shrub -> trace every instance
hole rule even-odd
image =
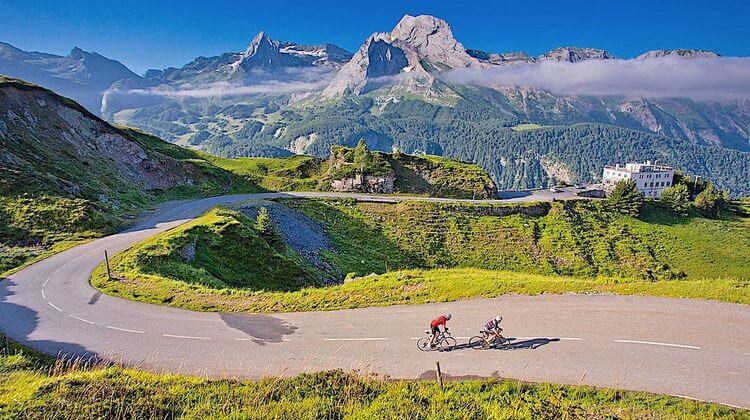
[[[718,217],[720,211],[724,206],[727,200],[727,193],[714,187],[712,183],[708,183],[705,189],[699,194],[697,196],[695,200],[695,206],[704,217],[714,218]]]
[[[266,236],[273,236],[274,232],[274,227],[271,221],[269,213],[266,207],[261,207],[256,218],[255,227],[258,232]]]
[[[639,215],[644,203],[644,198],[642,193],[637,189],[636,184],[633,180],[625,180],[619,182],[607,199],[607,202],[613,210],[623,214],[635,217]]]
[[[662,204],[676,212],[681,213],[685,213],[690,207],[690,194],[687,185],[681,183],[665,189],[662,193],[660,199]]]

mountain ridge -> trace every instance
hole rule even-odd
[[[530,157],[508,153],[510,145],[504,143],[501,161],[526,160],[527,165],[499,164],[488,157],[491,146],[476,144],[474,138],[491,135],[508,140],[510,136],[531,137],[541,133],[535,130],[519,134],[510,133],[511,127],[525,123],[554,127],[543,132],[563,144],[573,141],[567,128],[577,124],[603,124],[638,131],[643,139],[661,136],[675,150],[693,149],[698,155],[682,169],[709,177],[714,175],[725,180],[724,187],[739,191],[744,188],[705,159],[717,159],[712,146],[750,152],[750,100],[722,102],[677,98],[565,95],[531,86],[462,84],[448,80],[443,75],[453,70],[477,70],[557,65],[558,60],[570,64],[624,61],[605,50],[593,48],[561,47],[535,57],[525,53],[491,53],[468,49],[456,39],[448,22],[431,16],[404,16],[390,31],[371,34],[353,55],[330,45],[308,46],[274,40],[261,31],[243,51],[211,57],[199,57],[180,69],[148,70],[143,78],[115,81],[102,99],[103,116],[106,120],[143,129],[172,142],[224,156],[286,156],[300,152],[325,157],[331,144],[351,146],[361,137],[375,150],[390,151],[392,147],[402,148],[407,153],[439,154],[479,163],[489,170],[500,188],[526,188],[546,185],[562,165],[567,168],[571,178],[592,182],[600,175],[579,162],[584,155],[566,157],[564,162],[535,151]],[[714,60],[719,54],[701,50],[653,50],[629,60],[635,62],[650,60]],[[617,148],[616,139],[604,137],[598,147],[605,147],[593,161],[605,165],[627,157],[613,154]],[[586,131],[606,136],[622,135],[620,130],[591,128]],[[456,138],[439,140],[448,133]]]

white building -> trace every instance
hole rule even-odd
[[[606,192],[611,192],[619,181],[631,179],[636,183],[637,189],[647,197],[656,198],[660,197],[662,191],[666,188],[672,185],[675,172],[673,168],[665,165],[653,164],[649,161],[645,163],[628,163],[624,166],[617,165],[613,166],[605,166],[603,173],[603,186]]]

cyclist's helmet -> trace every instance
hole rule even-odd
[[[498,323],[500,323],[502,320],[503,319],[502,316],[498,315],[495,317],[495,321]]]
[[[445,315],[446,320],[450,320],[452,316],[449,312],[448,314]]]

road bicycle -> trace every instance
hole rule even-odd
[[[469,346],[473,349],[482,350],[492,348],[508,348],[511,343],[509,339],[501,335],[498,337],[493,334],[490,336],[486,336],[484,334],[471,337],[469,341]],[[481,330],[480,333],[484,333]]]
[[[418,349],[425,352],[434,350],[445,351],[451,351],[457,345],[457,341],[451,336],[449,331],[441,332],[437,335],[432,345],[430,344],[432,340],[432,334],[431,330],[425,330],[426,335],[428,336],[420,338],[417,342]]]

